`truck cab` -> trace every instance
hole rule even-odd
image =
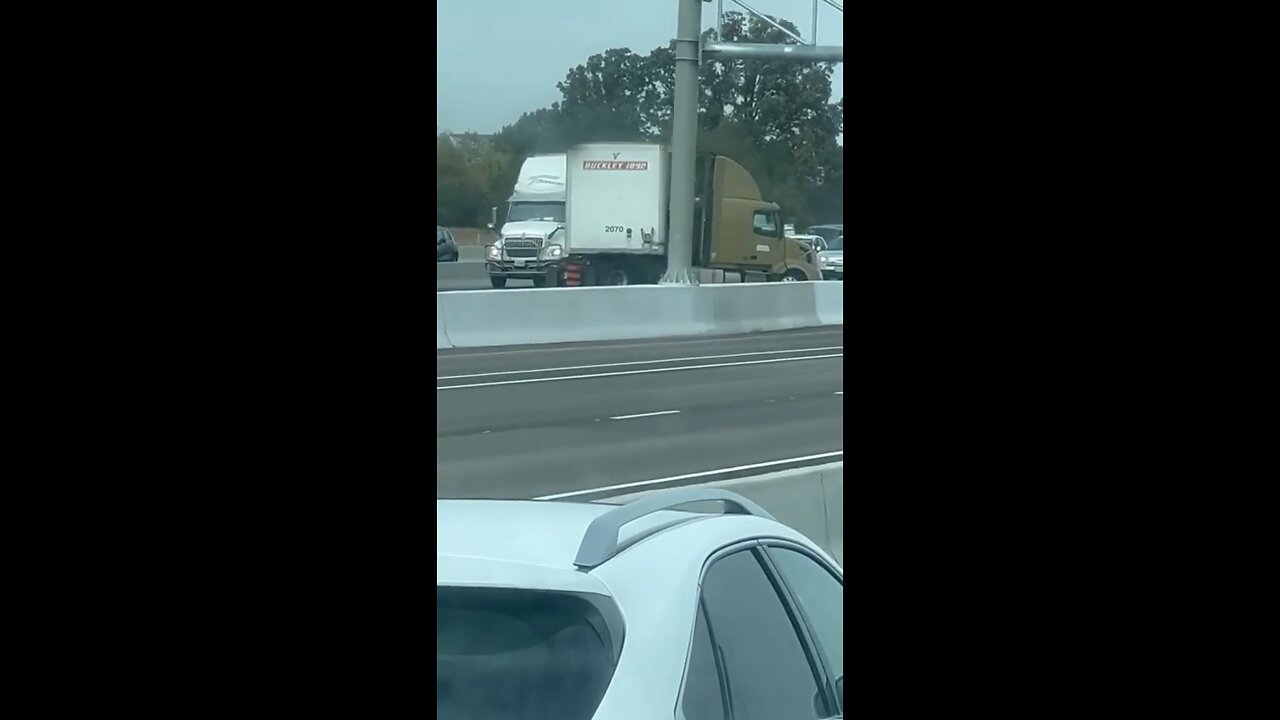
[[[485,248],[486,271],[494,288],[503,288],[509,279],[532,280],[535,286],[554,285],[559,273],[559,265],[564,253],[564,233],[566,217],[566,154],[531,156],[524,161],[508,204],[505,221],[500,228],[494,228],[498,235],[497,241]]]
[[[724,156],[701,154],[698,158],[695,182],[696,193],[693,265],[717,269],[764,273],[770,281],[807,281],[820,279],[816,256],[810,246],[786,236],[779,205],[763,200],[756,181],[741,165]]]

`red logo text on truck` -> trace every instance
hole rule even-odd
[[[633,170],[644,171],[648,169],[648,161],[583,161],[583,170]]]

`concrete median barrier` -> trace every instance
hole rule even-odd
[[[827,551],[840,565],[844,567],[843,496],[843,462],[704,484],[705,486],[727,489],[753,500],[770,513],[780,522],[802,533]],[[609,498],[609,501],[625,501],[644,496],[654,491],[644,491]],[[707,503],[708,508],[699,503],[689,505],[688,509],[696,511],[715,511],[720,503]]]
[[[620,340],[775,331],[843,324],[843,283],[783,283],[686,286],[640,286],[568,288],[518,288],[501,291],[472,290],[437,293],[438,347],[473,347]],[[438,277],[452,271],[438,271]]]
[[[814,287],[823,283],[801,282],[702,286],[716,331],[726,333],[743,333],[785,330],[819,325],[815,301]]]
[[[818,320],[823,325],[843,325],[843,302],[844,296],[843,292],[844,282],[822,282],[815,284],[814,289]]]
[[[445,318],[445,313],[441,312],[439,300],[437,298],[437,349],[448,349],[453,347],[448,337]]]
[[[480,262],[484,260],[484,254],[485,248],[482,246],[459,246],[459,261],[464,262]]]
[[[437,293],[437,313],[443,313],[447,319],[448,339],[454,347],[470,347],[621,340],[709,334],[712,330],[696,287],[631,286],[619,287],[512,289],[500,292],[482,291]]]

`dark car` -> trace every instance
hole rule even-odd
[[[447,229],[437,225],[437,262],[457,262],[459,258],[459,252],[457,243],[451,232]]]

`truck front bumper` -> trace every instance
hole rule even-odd
[[[486,261],[486,270],[489,275],[498,276],[514,279],[534,279],[544,277],[551,279],[557,278],[560,267],[560,260],[547,261],[534,259],[530,259],[519,265],[514,260]]]

